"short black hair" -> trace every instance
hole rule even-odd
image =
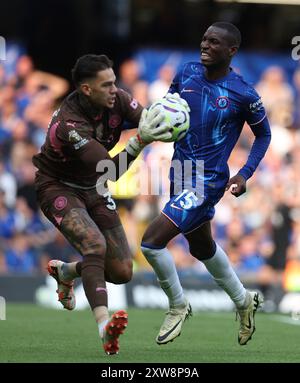
[[[227,31],[229,39],[228,38],[228,42],[230,45],[239,47],[241,43],[241,34],[239,30],[234,24],[227,22],[216,22],[211,25],[211,26],[222,29]]]
[[[82,82],[96,77],[98,71],[101,71],[113,67],[113,61],[109,59],[106,55],[87,54],[78,58],[71,72],[73,81],[75,86],[78,87]]]

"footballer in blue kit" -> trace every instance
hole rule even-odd
[[[263,296],[258,292],[246,290],[233,269],[224,250],[216,243],[212,236],[210,222],[215,212],[215,206],[227,189],[237,198],[246,191],[246,182],[252,175],[265,154],[270,143],[271,133],[267,117],[259,95],[245,80],[230,67],[231,60],[237,52],[241,42],[241,33],[232,23],[218,22],[211,25],[205,33],[200,44],[201,62],[190,62],[185,64],[175,76],[166,98],[176,100],[185,105],[190,112],[190,127],[185,137],[175,143],[175,148],[170,171],[170,199],[159,216],[148,226],[142,240],[141,250],[156,273],[159,284],[169,299],[169,310],[156,338],[157,345],[166,344],[180,335],[183,324],[192,314],[192,308],[182,289],[173,258],[166,246],[170,240],[181,232],[188,241],[190,254],[203,263],[215,281],[229,296],[235,305],[239,320],[238,343],[245,346],[255,332],[255,313],[263,302]],[[255,137],[247,161],[237,174],[230,178],[227,161],[239,137],[245,122],[248,123]],[[190,165],[185,172],[185,164]]]
[[[264,155],[269,145],[270,129],[264,108],[257,92],[236,73],[232,70],[225,76],[216,80],[208,80],[205,75],[205,68],[201,63],[191,62],[184,65],[182,70],[178,72],[170,88],[170,93],[178,93],[182,99],[186,100],[190,108],[190,127],[185,137],[176,143],[173,160],[179,160],[183,165],[185,160],[193,162],[197,160],[203,161],[203,174],[197,174],[196,170],[191,174],[184,174],[184,168],[182,168],[182,175],[184,179],[174,180],[174,171],[170,170],[170,179],[172,183],[180,183],[178,190],[182,190],[181,195],[173,195],[174,185],[171,185],[171,198],[162,212],[177,225],[184,234],[193,230],[204,222],[213,218],[214,214],[214,206],[223,195],[229,178],[229,169],[227,163],[229,157],[239,137],[245,122],[249,124],[256,138],[247,162],[238,174],[246,180],[250,178]],[[188,182],[188,177],[192,177],[190,184],[195,193],[190,195],[191,202],[188,209],[183,209],[189,193],[185,186]],[[197,176],[204,184],[204,195],[197,195],[197,190],[192,186],[197,184]]]

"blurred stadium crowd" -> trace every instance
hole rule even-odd
[[[262,98],[272,127],[272,142],[264,161],[248,184],[247,194],[237,199],[227,192],[217,206],[213,226],[215,237],[222,245],[230,257],[231,261],[243,281],[265,285],[280,285],[289,291],[300,291],[300,89],[300,69],[295,70],[292,83],[286,81],[284,67],[273,66],[266,69],[255,86]],[[35,69],[31,58],[25,54],[17,58],[13,70],[8,71],[0,64],[0,255],[0,274],[31,274],[46,273],[46,264],[52,257],[67,261],[81,259],[77,253],[44,217],[37,206],[33,183],[35,171],[30,158],[41,148],[51,116],[71,87],[67,80]],[[132,180],[134,169],[125,174],[117,184],[111,186],[130,245],[135,257],[135,270],[149,268],[139,249],[140,240],[147,224],[155,217],[166,200],[168,187],[168,163],[172,155],[172,144],[158,143],[148,146],[143,155],[146,164],[156,161],[165,164],[164,175],[159,186],[164,195],[142,195]],[[154,101],[165,94],[174,75],[175,68],[167,65],[161,67],[154,82],[143,81],[140,64],[132,58],[121,63],[119,74],[119,86],[128,91],[144,106],[148,106]],[[189,255],[186,240],[179,236],[169,245],[181,273],[199,273],[205,277],[204,266]],[[229,162],[231,173],[235,173],[245,163],[253,138],[250,128],[246,126]],[[122,149],[131,132],[125,130],[121,140],[113,150],[118,151]]]

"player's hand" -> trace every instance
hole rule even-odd
[[[168,94],[164,97],[168,100],[172,101],[173,100],[180,103],[182,105],[186,108],[188,112],[190,112],[190,108],[186,100],[180,97],[181,96],[177,93],[166,93]]]
[[[138,139],[145,145],[150,143],[154,141],[163,141],[167,139],[171,138],[172,134],[169,130],[170,128],[165,124],[158,125],[164,120],[164,113],[158,108],[154,108],[150,110],[144,109],[142,113],[138,128]]]
[[[168,140],[172,135],[169,130],[169,126],[162,124],[158,126],[164,119],[164,113],[159,109],[154,108],[150,111],[144,109],[141,116],[138,128],[138,133],[134,136],[129,139],[126,145],[126,150],[131,156],[137,157],[143,148],[148,144],[154,141],[161,141]]]
[[[226,187],[225,191],[230,190],[231,194],[232,194],[236,197],[238,197],[246,192],[246,181],[244,177],[242,175],[238,174],[228,180]]]

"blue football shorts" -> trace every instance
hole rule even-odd
[[[179,194],[173,195],[173,186],[171,183],[170,200],[166,204],[162,212],[170,220],[180,229],[183,234],[186,234],[194,230],[200,226],[205,222],[210,220],[214,217],[215,211],[214,207],[217,202],[205,195],[200,197],[193,191],[185,189]]]

